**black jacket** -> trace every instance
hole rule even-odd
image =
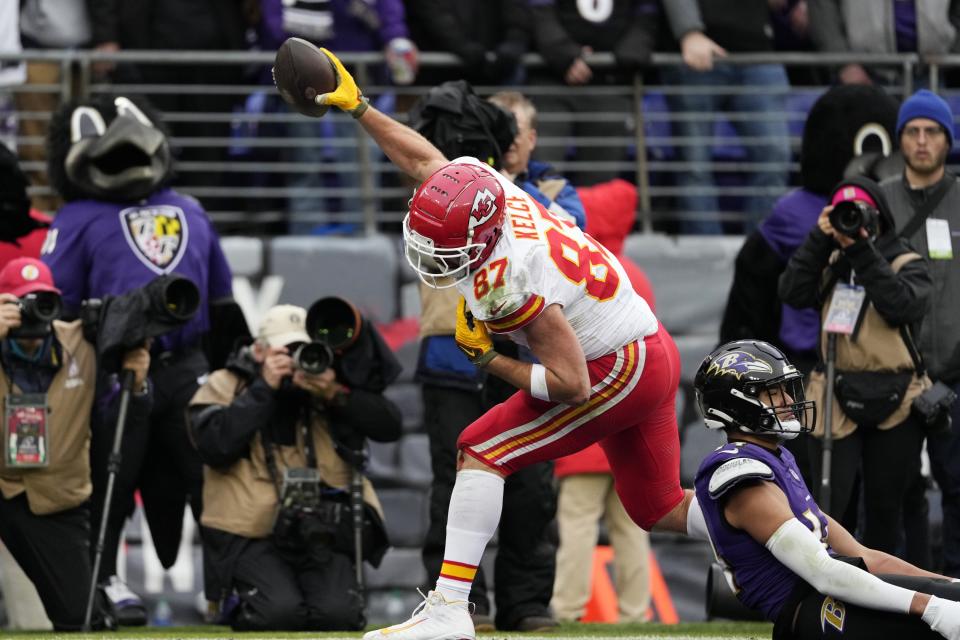
[[[266,433],[272,442],[282,445],[294,444],[296,436],[296,421],[308,404],[311,410],[324,412],[335,441],[344,443],[348,449],[357,449],[363,438],[384,442],[397,440],[401,434],[401,414],[395,404],[377,391],[369,391],[354,386],[346,396],[342,405],[324,407],[304,392],[285,385],[279,390],[272,389],[259,374],[259,367],[247,350],[243,349],[227,362],[227,367],[245,381],[245,387],[228,407],[191,406],[189,410],[191,434],[202,461],[209,466],[219,468],[228,467],[242,457],[249,456],[249,445],[257,433]]]
[[[533,32],[538,52],[544,57],[551,70],[562,78],[569,67],[580,54],[584,46],[590,46],[594,51],[613,52],[619,67],[630,72],[648,63],[656,41],[661,19],[659,4],[656,0],[612,0],[612,11],[600,22],[592,21],[580,13],[577,0],[540,0],[531,3]]]
[[[876,241],[861,239],[842,251],[836,263],[828,265],[829,258],[838,245],[817,226],[811,231],[803,245],[794,253],[780,278],[778,291],[783,302],[798,308],[808,307],[821,308],[836,282],[849,282],[852,269],[855,283],[864,287],[867,300],[873,303],[876,310],[887,323],[894,327],[917,324],[928,312],[933,285],[926,259],[907,262],[896,274],[889,264],[899,255],[913,251],[909,244],[896,234],[892,215],[885,199],[877,184],[865,178],[854,178],[843,182],[847,184],[856,184],[867,190],[878,204],[881,218],[881,233]]]
[[[168,49],[177,50],[200,49],[205,50],[228,49],[241,49],[245,47],[246,21],[244,15],[244,0],[206,0],[200,3],[193,0],[87,0],[93,31],[92,42],[94,46],[107,42],[118,42],[123,49]]]
[[[463,60],[465,66],[455,75],[473,82],[484,81],[500,82],[507,80],[520,62],[521,56],[529,49],[530,35],[530,13],[525,1],[518,0],[461,0],[457,2],[446,0],[407,0],[408,22],[413,36],[421,50],[453,52]]]

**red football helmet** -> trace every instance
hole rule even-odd
[[[489,256],[501,235],[504,218],[505,196],[502,186],[492,171],[471,163],[450,163],[430,176],[416,192],[410,202],[409,212],[404,220],[403,229],[407,260],[425,284],[434,288],[447,288],[462,281]]]

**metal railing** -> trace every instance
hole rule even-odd
[[[21,124],[14,138],[26,169],[36,181],[30,193],[51,203],[52,192],[44,179],[43,129],[56,105],[78,98],[117,93],[143,95],[166,108],[161,109],[179,153],[177,187],[203,201],[216,224],[240,233],[306,232],[313,223],[346,223],[368,232],[399,223],[413,184],[394,169],[352,120],[333,111],[320,120],[310,120],[285,108],[272,85],[264,83],[274,52],[148,51],[27,50],[19,54],[0,53],[0,61],[49,62],[47,80],[0,89],[14,95],[14,115]],[[648,84],[638,75],[628,84],[605,84],[575,87],[547,83],[536,76],[520,87],[477,86],[482,96],[507,87],[521,90],[540,106],[538,154],[550,159],[557,170],[575,180],[625,177],[639,188],[638,227],[646,232],[662,224],[705,219],[742,221],[749,198],[775,198],[796,181],[800,135],[808,106],[827,87],[811,84],[780,89],[788,106],[781,111],[744,113],[725,105],[720,111],[670,108],[672,101],[698,95],[724,96],[730,103],[758,92],[755,87]],[[932,89],[942,89],[943,69],[960,66],[960,56],[921,58],[915,54],[874,55],[779,53],[730,55],[723,63],[736,66],[775,63],[793,69],[830,67],[854,62],[888,70],[900,80],[887,88],[897,97],[911,93],[919,70]],[[147,69],[160,64],[190,74],[199,67],[244,69],[247,81],[202,83],[174,82],[104,82],[93,75],[94,64],[105,62]],[[408,106],[426,91],[426,85],[396,87],[381,83],[382,54],[354,53],[342,55],[366,93],[404,122]],[[773,161],[757,160],[755,150],[784,142],[781,136],[741,135],[736,127],[762,122],[787,123],[790,157]],[[460,63],[453,55],[423,52],[420,68],[455,72]],[[721,203],[717,210],[692,211],[680,204],[696,195]],[[681,64],[678,54],[655,54],[651,66],[664,72]],[[599,74],[614,68],[610,54],[593,54],[587,61]],[[676,134],[684,124],[709,124],[706,135]],[[524,63],[534,76],[543,64],[538,55],[527,55]],[[684,179],[696,173],[712,176],[710,182],[693,187]],[[772,185],[751,186],[751,177],[777,175]],[[692,161],[685,150],[710,149],[708,156]]]

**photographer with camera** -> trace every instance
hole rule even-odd
[[[60,322],[61,298],[48,267],[36,259],[23,258],[10,261],[0,272],[0,390],[4,410],[3,451],[0,469],[0,536],[37,589],[46,612],[57,631],[80,630],[83,622],[92,570],[89,553],[90,525],[91,468],[88,453],[91,435],[91,414],[97,394],[97,357],[93,346],[85,340],[82,321]],[[121,354],[120,367],[134,372],[134,389],[129,410],[134,417],[145,418],[150,408],[150,393],[146,378],[151,358],[145,348],[132,348]],[[98,405],[106,414],[117,413],[118,384],[115,378],[101,390]],[[94,629],[112,626],[112,619],[100,597],[92,621]]]
[[[891,211],[878,184],[866,178],[856,177],[843,180],[834,190],[815,227],[790,260],[778,283],[781,300],[796,308],[816,307],[821,313],[820,362],[810,376],[807,395],[822,403],[826,389],[825,367],[836,366],[833,403],[818,412],[814,434],[820,443],[824,435],[824,414],[831,412],[833,459],[829,469],[821,469],[820,455],[813,456],[813,476],[830,478],[830,501],[822,506],[839,521],[857,499],[854,492],[856,474],[860,471],[865,505],[862,541],[868,546],[895,555],[898,550],[904,497],[909,485],[919,471],[924,429],[921,417],[913,410],[914,400],[931,385],[915,347],[911,333],[928,311],[933,286],[927,262],[897,235]],[[836,341],[835,358],[827,346]]]
[[[204,524],[207,528],[206,549],[222,583],[235,590],[240,602],[229,616],[234,630],[359,630],[365,626],[364,603],[354,566],[355,536],[347,492],[365,438],[388,442],[401,437],[400,411],[381,392],[399,374],[399,366],[378,333],[346,300],[328,297],[311,306],[310,314],[298,306],[278,305],[266,313],[253,345],[238,350],[223,369],[213,372],[191,401],[187,414],[191,433],[204,464]],[[380,508],[370,482],[363,478],[363,558],[377,565],[388,545]]]

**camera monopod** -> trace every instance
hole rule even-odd
[[[83,631],[89,631],[90,627],[96,592],[99,572],[102,561],[106,531],[116,478],[120,470],[122,454],[121,447],[129,404],[135,380],[135,371],[125,368],[120,374],[121,386],[118,415],[113,442],[108,464],[108,476],[104,501],[96,544],[93,568],[83,626]]]
[[[832,426],[834,395],[834,388],[836,373],[835,367],[837,343],[837,332],[827,332],[826,363],[826,379],[823,402],[824,430],[822,441],[821,480],[818,501],[825,511],[830,511],[831,489],[832,449],[833,441]]]
[[[348,463],[351,469],[350,496],[350,503],[352,518],[354,545],[354,561],[357,583],[360,593],[364,595],[363,560],[363,533],[365,509],[365,503],[363,497],[363,479],[367,461],[367,457],[362,440],[356,444],[357,449],[335,437],[333,439],[336,452],[344,460]]]

